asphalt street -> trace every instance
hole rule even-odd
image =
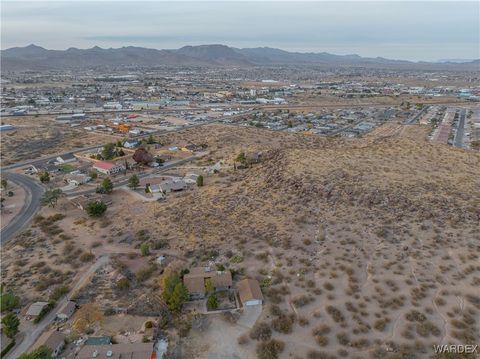
[[[6,176],[8,180],[13,182],[23,187],[27,192],[26,200],[20,212],[12,219],[10,223],[1,230],[0,234],[1,244],[5,244],[9,240],[30,222],[33,217],[40,206],[41,197],[44,190],[42,186],[35,180],[24,175],[13,173],[8,173]]]
[[[459,120],[456,133],[455,132],[454,145],[456,147],[462,148],[463,146],[464,132],[465,126],[465,122],[466,110],[462,109],[459,116]]]

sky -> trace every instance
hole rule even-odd
[[[223,44],[236,47],[257,47],[266,46],[301,52],[328,52],[341,55],[348,54],[396,59],[433,61],[441,59],[480,59],[480,1],[338,1],[310,1],[306,2],[290,1],[216,1],[212,2],[192,1],[165,2],[161,1],[134,2],[130,1],[59,1],[55,2],[37,1],[5,1],[1,0],[1,49],[34,44],[50,49],[87,48],[95,46],[106,47],[139,46],[160,49],[171,49],[189,45],[212,44]]]

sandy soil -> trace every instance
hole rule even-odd
[[[15,183],[9,182],[6,190],[4,189],[1,190],[1,196],[4,200],[2,203],[2,208],[0,212],[0,218],[1,228],[3,228],[10,223],[10,222],[21,210],[25,202],[26,198],[26,193],[23,187],[16,185]],[[6,194],[11,191],[15,194],[11,198]]]

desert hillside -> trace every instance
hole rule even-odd
[[[234,271],[234,279],[248,276],[259,280],[266,298],[264,307],[253,329],[214,319],[208,330],[193,328],[189,334],[172,342],[172,357],[221,357],[224,352],[240,353],[245,357],[255,357],[255,350],[267,344],[283,358],[432,358],[432,345],[444,343],[475,344],[479,341],[480,286],[480,154],[426,142],[427,128],[390,123],[359,139],[322,138],[225,125],[212,125],[157,137],[162,144],[189,143],[202,144],[209,152],[207,157],[170,171],[172,175],[200,170],[219,163],[220,170],[205,174],[205,185],[169,196],[163,202],[147,202],[125,189],[116,189],[111,196],[113,202],[103,219],[93,220],[63,199],[56,209],[45,208],[29,230],[4,253],[6,271],[2,273],[4,282],[22,293],[33,292],[39,298],[50,290],[47,285],[60,285],[61,279],[67,281],[96,255],[108,252],[113,260],[118,253],[138,252],[141,243],[148,243],[158,253],[166,253],[188,267],[214,262]],[[112,305],[138,309],[147,297],[158,298],[160,269],[152,265],[144,278],[131,279],[128,292],[120,292],[114,284],[119,277],[98,277],[77,297],[81,303],[94,301],[102,308]],[[150,259],[132,256],[127,265],[140,267]],[[258,161],[241,164],[242,151],[245,155],[258,154]],[[208,340],[222,332],[222,344],[214,345]],[[63,210],[68,216],[50,217]],[[271,338],[277,341],[256,341]]]

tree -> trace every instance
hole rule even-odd
[[[214,294],[213,294],[209,296],[207,300],[207,308],[210,310],[214,310],[218,308],[218,300],[216,295]]]
[[[136,162],[142,164],[147,165],[152,162],[153,162],[154,158],[144,147],[139,147],[135,152],[132,157]]]
[[[13,339],[18,332],[18,328],[20,323],[20,321],[17,316],[13,313],[9,313],[3,317],[1,321],[6,336]]]
[[[44,172],[42,172],[39,176],[39,178],[42,183],[46,183],[50,181],[50,177],[48,172],[46,171]]]
[[[152,134],[150,134],[147,140],[147,144],[154,144],[155,142],[155,141]]]
[[[95,179],[99,176],[98,175],[96,171],[92,171],[89,173],[89,177],[93,178],[91,179]]]
[[[61,195],[62,194],[62,190],[57,188],[58,189],[50,189],[46,191],[45,192],[42,197],[41,200],[42,205],[47,205],[53,208],[54,207],[56,206],[58,199]]]
[[[104,144],[101,155],[104,160],[110,160],[114,158],[115,154],[115,144],[113,143],[109,143],[105,145]]]
[[[9,311],[19,306],[20,302],[20,298],[11,293],[6,293],[1,295],[0,300],[1,308],[1,312]]]
[[[113,184],[110,178],[108,177],[102,181],[102,186],[106,194],[107,193],[111,193],[113,189]]]
[[[128,185],[130,188],[135,189],[139,186],[139,179],[137,175],[135,174],[129,178]]]
[[[150,252],[149,245],[145,243],[142,243],[140,247],[140,251],[142,256],[146,256],[150,254]]]
[[[205,281],[205,290],[207,294],[209,294],[214,293],[215,289],[213,281],[211,278],[207,278]]]
[[[204,182],[204,179],[202,175],[199,175],[196,180],[196,183],[198,187],[199,187],[203,186]]]
[[[5,191],[7,188],[8,184],[7,179],[1,179],[1,186]]]
[[[177,283],[175,287],[171,297],[169,303],[167,303],[170,310],[176,311],[180,311],[184,303],[185,302],[189,299],[189,295],[188,290],[184,284],[180,282],[178,283]]]
[[[29,353],[25,353],[19,356],[18,359],[51,359],[53,358],[52,354],[52,350],[44,345],[43,345]]]
[[[162,277],[163,283],[162,283],[163,288],[162,297],[167,304],[169,303],[172,296],[175,288],[178,283],[182,283],[180,277],[177,272],[171,272],[171,273],[163,278]]]
[[[89,216],[92,217],[99,217],[103,215],[107,208],[107,206],[104,202],[100,201],[92,201],[94,202],[89,202],[86,207],[86,211]]]

